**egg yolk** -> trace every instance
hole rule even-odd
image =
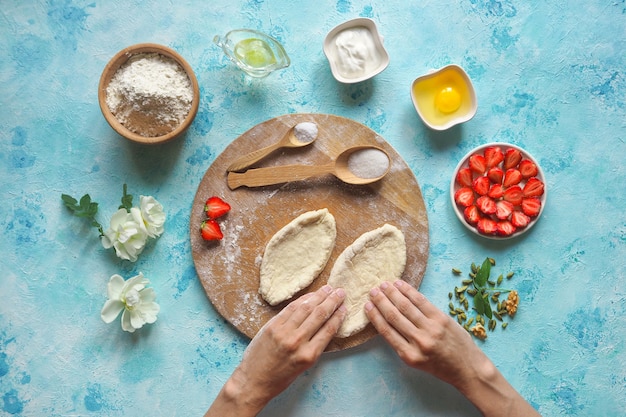
[[[445,87],[436,95],[435,100],[435,107],[440,111],[444,113],[451,113],[459,109],[461,102],[461,97],[458,91],[457,91],[452,87]]]

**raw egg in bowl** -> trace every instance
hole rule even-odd
[[[475,115],[477,108],[476,95],[470,78],[460,66],[452,64],[419,77],[412,82],[411,93],[412,100],[418,114],[426,125],[435,130],[444,130],[469,120]]]

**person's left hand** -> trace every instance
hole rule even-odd
[[[237,416],[254,415],[259,411],[273,398],[283,391],[302,373],[315,363],[338,330],[346,314],[346,308],[342,305],[346,293],[341,289],[333,289],[327,285],[314,292],[304,295],[288,305],[265,325],[252,340],[245,352],[242,360],[209,411],[206,415],[220,415],[211,413],[219,403],[245,402],[245,409],[240,408],[241,404],[236,405]],[[229,406],[230,411],[236,410]]]

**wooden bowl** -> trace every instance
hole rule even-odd
[[[125,138],[137,143],[148,144],[160,144],[172,140],[184,132],[191,124],[197,113],[199,105],[199,88],[197,79],[190,65],[185,61],[183,57],[173,50],[167,47],[158,44],[146,43],[131,45],[117,53],[106,65],[100,78],[98,90],[98,99],[101,110],[106,120],[113,129],[119,134]],[[193,92],[193,97],[190,110],[184,120],[176,127],[173,130],[158,136],[145,136],[130,130],[120,122],[112,112],[107,103],[107,88],[111,80],[120,67],[126,63],[132,56],[143,53],[157,53],[174,60],[183,68],[189,78]]]

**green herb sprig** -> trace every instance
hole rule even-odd
[[[66,194],[62,194],[61,197],[64,204],[75,216],[89,219],[91,226],[95,227],[98,229],[100,236],[104,236],[104,232],[101,224],[97,221],[95,217],[98,211],[98,203],[91,201],[91,198],[89,194],[84,195],[78,200]]]
[[[477,324],[485,326],[491,331],[495,330],[498,321],[502,322],[501,326],[504,330],[509,324],[504,319],[507,314],[506,302],[501,302],[499,298],[501,294],[508,293],[514,290],[499,287],[504,279],[504,275],[500,274],[496,280],[491,279],[492,269],[496,264],[495,259],[487,257],[479,267],[473,262],[467,278],[462,280],[460,286],[455,286],[454,291],[449,293],[449,314],[455,317],[466,330],[471,332],[471,326]],[[463,274],[459,268],[452,268],[453,275],[458,276]],[[510,279],[514,276],[514,272],[508,272],[506,278]],[[469,306],[470,302],[468,297],[472,298],[472,310]]]

